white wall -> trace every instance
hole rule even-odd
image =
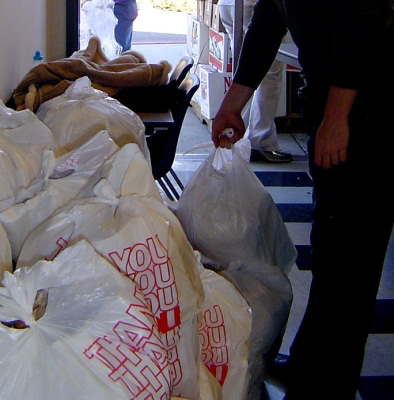
[[[65,31],[66,20],[65,7],[66,0],[0,0],[0,97],[5,103],[9,99],[14,89],[26,72],[30,69],[35,50],[41,50],[46,60],[51,60],[64,57],[66,40]]]

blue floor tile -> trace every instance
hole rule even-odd
[[[312,181],[308,173],[304,172],[294,171],[296,172],[278,171],[255,171],[256,175],[263,184],[265,186],[295,187],[312,187]]]
[[[311,222],[312,214],[312,204],[295,204],[293,203],[289,204],[285,204],[277,204],[277,207],[281,215],[284,222]]]
[[[370,333],[375,334],[394,334],[394,299],[378,299],[376,303],[375,315]]]
[[[299,270],[306,271],[312,270],[311,269],[311,246],[309,245],[295,245],[298,255],[297,254],[296,264]]]

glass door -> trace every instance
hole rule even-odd
[[[117,19],[114,14],[114,0],[67,0],[67,45],[66,49],[68,58],[74,51],[81,49],[85,49],[87,46],[91,37],[96,35],[100,40],[101,48],[110,60],[116,57],[121,53],[121,48],[115,39],[114,30],[117,23]]]

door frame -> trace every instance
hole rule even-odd
[[[75,51],[79,50],[80,40],[79,30],[80,20],[80,0],[66,0],[66,57],[70,57]]]

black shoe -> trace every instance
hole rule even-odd
[[[262,150],[252,149],[251,152],[250,162],[260,162],[262,161],[270,163],[286,163],[290,162],[294,159],[293,158],[291,154],[280,151],[274,151]]]
[[[272,379],[281,383],[286,386],[290,376],[289,369],[289,356],[284,354],[279,353],[273,362],[267,366],[267,375]]]

